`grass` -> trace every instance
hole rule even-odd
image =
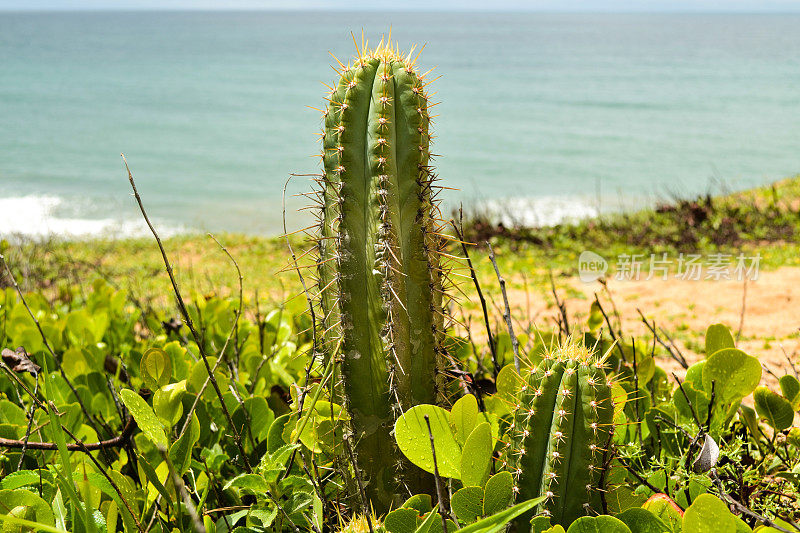
[[[529,290],[543,294],[549,293],[549,273],[564,277],[577,275],[578,257],[583,250],[592,250],[614,263],[621,254],[657,254],[700,253],[761,254],[761,269],[800,265],[800,245],[795,237],[800,234],[800,175],[770,185],[732,194],[679,201],[629,213],[619,213],[551,227],[525,228],[507,228],[490,224],[483,216],[473,216],[465,224],[465,238],[475,243],[493,242],[500,268],[512,289]],[[124,288],[134,297],[158,307],[170,305],[170,289],[158,249],[151,238],[132,239],[54,240],[0,245],[0,249],[27,289],[44,290],[56,294],[79,282],[88,288],[90,279],[101,277],[116,286]],[[297,274],[291,270],[280,273],[288,266],[289,254],[284,238],[223,234],[216,236],[237,261],[243,273],[246,298],[278,303],[300,292]],[[238,278],[230,260],[208,235],[189,235],[174,236],[163,242],[174,266],[176,276],[184,291],[225,296],[237,291]],[[491,292],[498,288],[486,248],[477,245],[470,250],[481,283]],[[299,254],[310,246],[308,242],[294,235],[291,242]],[[472,295],[471,282],[461,284],[465,293]]]

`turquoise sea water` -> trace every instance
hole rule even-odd
[[[707,191],[717,180],[732,188],[746,187],[800,172],[800,15],[654,15],[256,12],[123,13],[0,13],[0,232],[93,234],[110,229],[133,233],[141,230],[119,154],[125,151],[150,212],[164,229],[232,230],[272,234],[280,232],[282,186],[289,174],[317,172],[319,113],[305,106],[321,107],[325,83],[335,79],[328,50],[344,59],[354,52],[350,30],[377,40],[390,26],[399,45],[427,44],[419,63],[443,76],[432,85],[440,104],[435,125],[437,168],[446,185],[462,189],[445,195],[449,204],[483,202],[521,218],[545,222],[621,204],[631,207],[674,192],[688,194]],[[303,202],[289,199],[289,229],[304,223],[294,211]],[[294,178],[289,195],[308,189],[307,178]]]

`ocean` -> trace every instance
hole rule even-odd
[[[389,29],[401,48],[425,44],[419,63],[442,77],[431,85],[438,115],[434,122],[436,166],[444,185],[461,189],[443,194],[447,212],[459,204],[502,214],[507,220],[547,224],[615,209],[649,205],[661,198],[748,187],[800,173],[800,15],[279,12],[80,12],[20,13],[0,12],[0,234],[137,235],[144,230],[131,195],[120,153],[125,152],[150,215],[165,234],[187,231],[231,231],[271,235],[282,233],[282,188],[290,175],[318,172],[320,114],[309,107],[322,107],[326,84],[336,80],[329,51],[344,60],[355,52],[350,31],[376,42]],[[287,223],[290,231],[304,226],[303,199],[293,196],[311,188],[308,177],[293,177],[287,190]]]

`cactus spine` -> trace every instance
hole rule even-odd
[[[515,491],[521,501],[546,496],[546,500],[533,513],[549,516],[553,525],[559,524],[567,528],[571,522],[592,510],[601,512],[600,486],[605,454],[613,433],[614,408],[610,384],[601,363],[582,345],[569,340],[564,346],[547,355],[537,367],[523,372],[522,383],[514,413],[505,459],[515,476]],[[528,531],[530,514],[518,519],[518,531]]]
[[[320,236],[318,243],[319,305],[328,355],[336,358],[337,375],[335,393],[348,409],[357,464],[367,484],[367,493],[378,511],[400,501],[403,494],[429,491],[433,484],[424,472],[405,462],[390,433],[397,417],[409,407],[423,403],[440,403],[442,352],[441,272],[438,259],[441,244],[434,215],[439,211],[431,193],[434,177],[429,166],[430,120],[423,76],[417,74],[411,54],[404,56],[382,42],[375,50],[363,45],[351,65],[339,64],[341,77],[329,96],[322,133],[324,174],[320,180]]]

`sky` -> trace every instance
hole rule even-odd
[[[162,0],[0,0],[0,10],[150,10],[154,9],[195,10],[214,10],[235,9],[239,10],[302,9],[337,10],[383,10],[508,11],[606,12],[800,12],[800,0],[405,0],[401,2],[385,0]]]

